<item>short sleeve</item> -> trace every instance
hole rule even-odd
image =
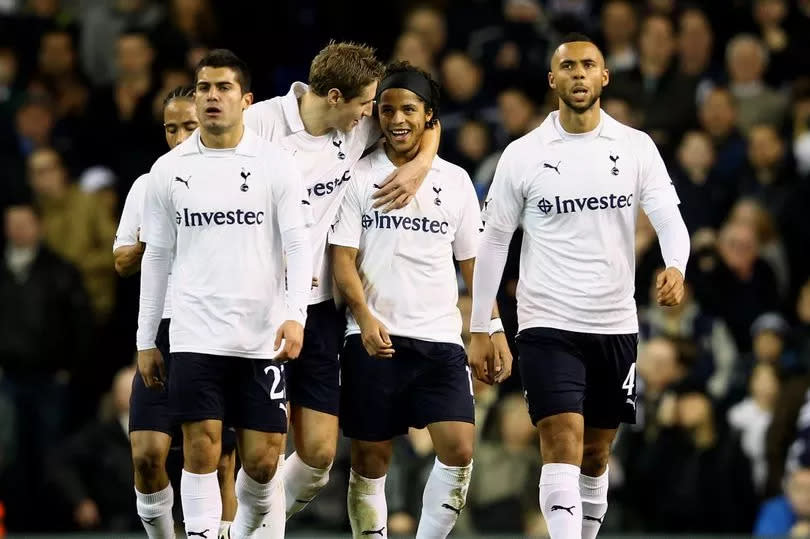
[[[141,227],[143,212],[145,191],[149,178],[149,174],[144,174],[137,179],[132,185],[126,198],[121,216],[116,233],[113,247],[113,251],[123,246],[135,245],[138,241],[138,231]]]
[[[465,171],[462,176],[464,182],[461,188],[463,194],[461,218],[453,242],[453,249],[456,260],[467,260],[475,257],[477,252],[480,233],[482,229],[481,213],[476,192],[471,180]]]
[[[300,172],[296,166],[290,153],[278,147],[274,153],[278,159],[270,166],[274,176],[271,180],[271,188],[273,195],[273,203],[278,222],[280,232],[284,232],[295,228],[312,226],[313,222],[311,206]]]
[[[519,163],[518,156],[513,142],[504,151],[498,163],[493,181],[485,198],[482,216],[484,226],[493,227],[504,232],[513,232],[519,225],[524,206],[523,181],[519,171]]]
[[[176,213],[171,197],[167,173],[163,172],[160,161],[154,165],[147,181],[144,196],[144,205],[141,229],[141,241],[159,248],[168,249],[173,249],[175,245],[177,232]]]
[[[273,113],[273,107],[272,100],[266,100],[253,104],[244,111],[243,116],[244,124],[262,138],[267,140],[271,140],[273,135],[277,115]]]
[[[355,170],[354,181],[348,183],[346,191],[335,220],[332,224],[328,240],[329,244],[355,248],[359,248],[362,231],[362,223],[363,213],[361,187],[363,183],[362,174]]]
[[[673,183],[669,175],[660,153],[651,138],[647,134],[642,134],[639,174],[640,202],[643,209],[647,215],[665,206],[677,206],[680,202]]]

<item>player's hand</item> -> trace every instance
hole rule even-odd
[[[472,333],[468,355],[468,361],[472,369],[474,377],[483,382],[491,385],[494,381],[494,376],[487,366],[494,363],[494,357],[495,353],[492,342],[487,333]],[[511,363],[511,354],[510,356],[510,365]]]
[[[405,207],[413,198],[430,170],[430,164],[425,164],[418,158],[404,164],[391,173],[383,182],[380,189],[375,192],[371,197],[377,199],[374,203],[375,208],[385,206],[382,212],[386,213],[391,210]]]
[[[684,278],[682,273],[674,267],[670,267],[659,273],[656,279],[656,292],[658,304],[664,306],[674,306],[680,304],[684,295]]]
[[[80,528],[85,529],[90,529],[99,526],[101,520],[98,505],[91,499],[87,498],[78,503],[74,511],[74,519]]]
[[[299,357],[302,347],[303,341],[304,327],[298,322],[294,320],[287,320],[281,325],[277,331],[274,347],[274,351],[282,350],[273,358],[278,361],[287,360],[293,360]]]
[[[138,370],[146,387],[150,389],[164,389],[166,380],[165,364],[160,351],[156,348],[138,351],[137,362]]]
[[[361,338],[364,348],[370,356],[382,359],[389,359],[393,357],[395,351],[387,329],[382,323],[373,316],[369,314],[358,320],[361,331]]]
[[[504,332],[500,331],[491,335],[490,339],[493,348],[492,363],[487,365],[488,372],[494,372],[494,382],[499,383],[503,382],[511,375],[512,369],[513,358]]]

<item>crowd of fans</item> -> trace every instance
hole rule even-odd
[[[504,146],[536,127],[557,104],[545,80],[554,40],[569,31],[585,31],[601,45],[611,77],[601,107],[619,121],[649,132],[665,158],[693,241],[685,301],[676,308],[661,308],[649,299],[655,274],[662,264],[654,231],[642,213],[636,235],[636,292],[640,322],[638,422],[621,430],[610,465],[611,507],[603,531],[690,533],[729,532],[810,536],[810,40],[810,0],[685,1],[677,0],[449,0],[426,3],[393,2],[385,15],[362,2],[338,15],[334,4],[315,0],[268,4],[273,11],[262,21],[255,2],[203,0],[0,0],[0,204],[3,247],[0,263],[0,493],[10,530],[138,530],[126,429],[137,308],[138,278],[118,279],[113,267],[112,243],[121,206],[131,184],[165,151],[160,118],[162,98],[174,87],[191,82],[191,68],[209,47],[227,46],[252,63],[257,81],[257,100],[284,93],[292,79],[306,79],[309,57],[331,38],[371,41],[383,59],[407,60],[431,73],[443,86],[441,156],[467,169],[483,199]],[[473,479],[458,532],[544,534],[536,491],[541,459],[515,371],[501,388],[476,383],[477,444]],[[422,487],[433,460],[429,435],[416,430],[398,441],[388,482],[389,532],[413,532],[419,516]],[[349,453],[342,441],[331,483],[288,529],[347,530],[345,502]],[[499,297],[507,333],[514,337],[519,231],[512,246]],[[469,298],[463,295],[459,304],[468,319]],[[287,38],[298,46],[278,47]]]

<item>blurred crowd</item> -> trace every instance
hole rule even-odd
[[[621,430],[610,465],[611,491],[604,531],[690,533],[730,532],[810,536],[810,39],[810,0],[728,0],[720,3],[667,0],[456,0],[334,3],[318,0],[261,3],[233,0],[0,0],[0,210],[3,214],[0,271],[0,493],[10,530],[138,530],[126,429],[138,298],[138,278],[118,279],[113,267],[112,243],[120,210],[129,187],[165,150],[161,124],[161,100],[175,86],[191,83],[191,68],[207,49],[224,45],[246,59],[255,71],[257,101],[285,92],[294,79],[305,79],[309,60],[330,38],[369,41],[384,60],[407,60],[433,74],[443,88],[441,156],[467,169],[483,199],[504,146],[536,127],[557,104],[547,85],[548,60],[556,39],[573,30],[589,33],[604,51],[611,80],[603,95],[602,108],[619,121],[650,133],[665,158],[692,238],[686,298],[678,308],[661,308],[650,300],[654,275],[663,265],[652,225],[640,214],[636,236],[636,292],[640,322],[638,422]],[[459,532],[544,535],[536,491],[541,461],[516,370],[501,388],[475,384],[478,443],[473,478]],[[412,533],[419,516],[422,489],[433,462],[430,436],[415,430],[396,442],[396,453],[387,484],[390,532]],[[347,530],[345,503],[349,451],[342,440],[329,487],[288,529]],[[498,298],[509,338],[516,332],[515,295],[521,231],[517,231]],[[468,320],[469,296],[462,295],[459,306]]]

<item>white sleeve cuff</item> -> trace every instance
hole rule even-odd
[[[312,252],[309,243],[309,233],[306,227],[296,227],[282,232],[282,242],[286,257],[286,274],[287,278],[286,303],[286,313],[285,320],[294,320],[304,325],[306,321],[307,309],[311,295],[313,272]]]
[[[148,243],[141,264],[141,281],[140,302],[136,342],[138,351],[155,348],[155,340],[163,311],[171,263],[170,249],[156,247]]]
[[[470,328],[471,333],[489,333],[491,316],[508,254],[513,232],[507,232],[487,225],[481,236],[474,269],[473,288],[473,301]]]
[[[666,205],[647,214],[657,235],[662,254],[666,267],[673,267],[679,270],[684,277],[690,251],[690,237],[677,205]]]

